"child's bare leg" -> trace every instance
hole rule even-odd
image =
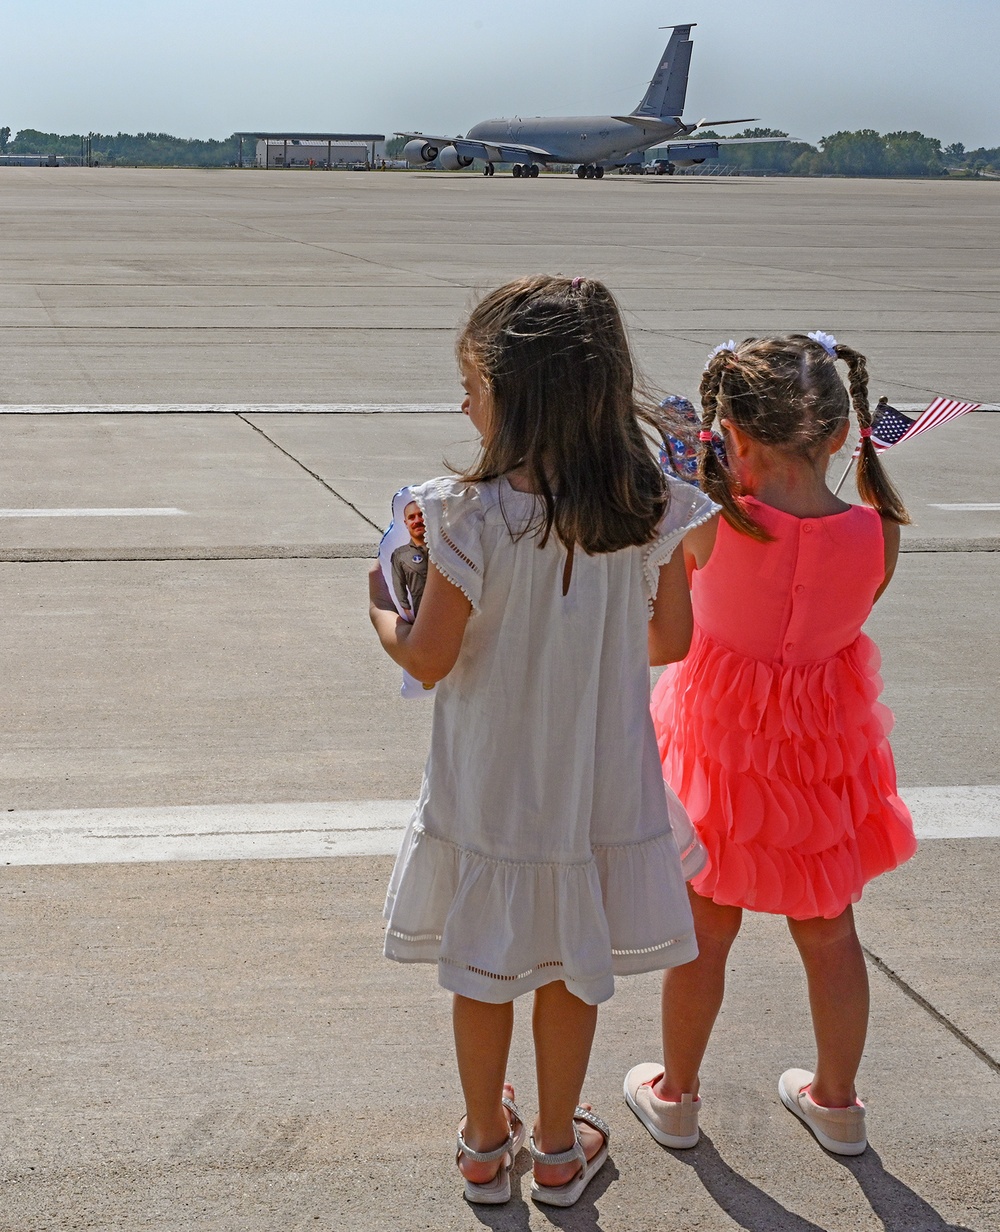
[[[852,907],[848,907],[839,917],[832,919],[788,920],[788,925],[805,967],[817,1050],[817,1063],[810,1093],[815,1102],[826,1107],[848,1107],[856,1101],[855,1079],[862,1058],[869,1016],[869,984],[864,955],[855,930]]]
[[[573,1147],[578,1127],[582,1146],[589,1160],[603,1147],[604,1138],[597,1130],[584,1123],[574,1127],[573,1114],[580,1098],[588,1064],[597,1020],[598,1007],[587,1004],[575,996],[560,981],[544,985],[535,991],[532,1023],[535,1047],[539,1108],[533,1131],[535,1146],[546,1154],[560,1153]],[[571,1180],[581,1169],[577,1162],[562,1165],[534,1164],[534,1174],[540,1185],[561,1185]]]
[[[699,1089],[699,1071],[713,1027],[723,1001],[727,957],[742,923],[742,909],[715,904],[712,900],[699,895],[689,888],[689,892],[699,949],[698,958],[684,965],[668,969],[664,975],[662,998],[662,1019],[664,1062],[664,1077],[651,1089],[659,1099],[678,1102],[685,1093],[697,1096]]]
[[[508,1121],[501,1101],[513,1026],[513,1002],[494,1004],[476,1001],[456,994],[453,1000],[453,1025],[459,1074],[466,1103],[466,1120],[462,1131],[465,1141],[473,1151],[487,1152],[501,1145],[509,1134]],[[500,1165],[496,1163],[480,1163],[462,1156],[459,1161],[460,1170],[467,1180],[484,1184],[495,1176]]]

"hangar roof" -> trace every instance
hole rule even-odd
[[[236,132],[234,136],[246,138],[300,141],[312,141],[316,140],[325,141],[380,141],[385,140],[385,134],[367,133],[295,132]]]

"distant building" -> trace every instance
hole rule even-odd
[[[6,154],[0,154],[0,166],[60,166],[65,164],[67,160],[64,155],[48,154]]]
[[[385,134],[315,133],[279,133],[239,133],[239,165],[244,166],[244,140],[254,140],[254,165],[263,169],[315,167],[329,168],[379,165],[385,158]]]
[[[264,168],[273,167],[358,165],[370,162],[370,149],[367,143],[360,141],[321,142],[317,141],[297,141],[286,142],[275,139],[259,139],[256,144],[256,166]]]

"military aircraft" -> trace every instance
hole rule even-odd
[[[737,138],[707,141],[672,141],[689,137],[700,129],[729,124],[753,122],[753,118],[732,120],[706,120],[686,125],[681,118],[685,99],[693,44],[690,34],[695,23],[665,27],[673,31],[642,101],[630,115],[606,116],[513,118],[483,121],[471,128],[465,137],[437,137],[419,133],[396,133],[409,139],[402,152],[410,166],[436,165],[448,171],[469,167],[476,158],[484,161],[484,175],[492,176],[498,163],[512,164],[513,177],[537,178],[540,166],[552,163],[575,164],[578,178],[601,179],[608,168],[641,166],[642,152],[654,146],[667,148],[659,166],[666,171],[718,157],[719,145],[781,140],[786,138]]]

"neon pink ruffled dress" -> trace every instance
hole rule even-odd
[[[652,711],[665,777],[684,804],[709,853],[708,866],[691,882],[697,892],[718,902],[801,919],[836,916],[859,898],[867,881],[907,860],[917,848],[911,818],[897,791],[894,763],[888,739],[893,713],[877,700],[881,687],[879,650],[861,630],[885,571],[881,519],[875,510],[859,506],[829,517],[800,519],[747,497],[748,512],[775,537],[771,543],[756,542],[720,521],[716,544],[707,566],[695,572],[691,588],[696,627],[689,656],[663,673],[653,692]]]

